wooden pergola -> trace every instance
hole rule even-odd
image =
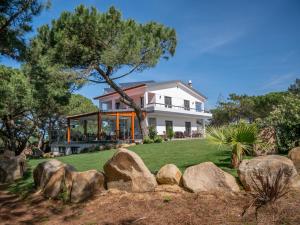
[[[116,134],[116,138],[119,139],[120,131],[120,117],[130,117],[131,119],[131,140],[134,141],[135,137],[135,121],[136,113],[133,111],[105,111],[107,112],[102,111],[98,111],[96,112],[88,113],[70,116],[67,117],[67,143],[70,144],[71,142],[71,120],[78,120],[78,119],[90,116],[97,116],[97,139],[99,140],[101,139],[102,121],[102,116],[114,116],[116,120],[116,130],[115,128]],[[86,124],[84,128],[84,129],[86,133]]]

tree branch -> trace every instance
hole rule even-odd
[[[20,10],[15,13],[16,14],[11,15],[9,19],[7,20],[6,21],[0,28],[0,33],[2,33],[5,29],[6,27],[10,25],[10,23],[14,20],[22,13],[27,9],[32,1],[33,0],[29,0],[29,1],[24,3]]]

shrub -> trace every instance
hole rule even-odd
[[[155,127],[153,126],[151,126],[148,128],[149,132],[149,138],[153,140],[157,137],[157,132]]]
[[[171,196],[165,196],[164,195],[163,200],[164,203],[168,203],[172,200]]]
[[[243,216],[250,207],[255,207],[255,214],[257,219],[258,209],[265,205],[276,202],[280,198],[287,194],[289,190],[288,184],[290,180],[290,176],[292,173],[292,169],[285,167],[284,168],[280,168],[276,174],[273,174],[270,170],[264,171],[255,171],[254,175],[251,178],[254,185],[252,195],[253,199],[249,206],[245,209],[242,214]]]
[[[237,168],[242,160],[243,155],[247,152],[252,154],[254,150],[254,145],[261,148],[266,149],[269,147],[267,144],[262,141],[259,135],[259,131],[256,124],[250,124],[242,122],[237,123],[239,124],[219,127],[209,127],[208,132],[207,139],[211,142],[218,145],[220,147],[224,145],[230,146],[232,150],[231,159],[231,165],[233,168]]]
[[[300,135],[300,99],[299,95],[293,94],[289,94],[284,96],[284,101],[275,108],[270,114],[263,122],[274,127],[276,131],[277,141],[277,145],[280,152],[285,153],[291,149],[299,145]]]
[[[168,128],[167,131],[167,135],[168,139],[170,139],[171,140],[174,136],[174,132],[172,128]]]
[[[144,145],[145,144],[149,144],[154,143],[154,141],[148,137],[145,137],[143,140]]]
[[[159,136],[156,136],[154,139],[154,143],[162,143],[163,142],[163,138]]]
[[[95,152],[100,150],[99,147],[95,146],[91,146],[93,147],[87,147],[81,150],[80,153],[88,153]]]

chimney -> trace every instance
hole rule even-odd
[[[188,82],[189,87],[192,87],[192,81],[190,79]]]

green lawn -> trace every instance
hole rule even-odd
[[[211,144],[205,140],[182,140],[180,141],[174,141],[157,144],[148,144],[132,146],[129,149],[137,153],[143,159],[145,163],[152,172],[155,173],[165,164],[170,163],[177,165],[180,170],[183,171],[188,167],[199,163],[209,161],[213,162],[219,167],[237,177],[236,170],[229,168],[230,158],[230,153],[229,149],[224,149],[220,150],[217,146]],[[104,151],[59,157],[55,158],[65,163],[71,164],[79,171],[83,171],[91,169],[103,170],[103,166],[108,159],[114,154],[115,150]],[[28,189],[28,187],[33,188],[33,182],[31,172],[37,164],[48,159],[33,159],[28,161],[31,169],[26,175],[24,179],[17,183],[10,186],[10,190],[14,192],[22,192]]]

